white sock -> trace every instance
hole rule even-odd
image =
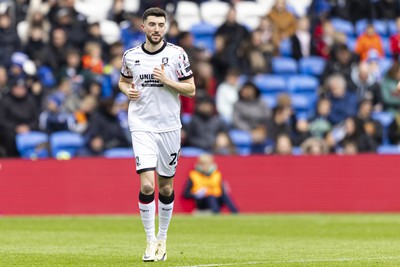
[[[159,222],[159,226],[157,238],[159,240],[166,240],[167,238],[167,233],[170,222],[172,217],[173,212],[174,200],[173,202],[174,194],[167,198],[169,198],[173,201],[168,204],[165,204],[159,200],[158,203]],[[161,198],[165,198],[167,197],[163,197]]]
[[[153,201],[147,204],[146,204],[139,202],[139,208],[141,217],[145,231],[147,238],[147,242],[152,241],[156,241],[155,230],[155,202],[153,199]]]

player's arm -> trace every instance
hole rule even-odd
[[[118,84],[120,91],[126,95],[130,100],[138,100],[140,96],[140,91],[136,89],[134,83],[132,82],[132,78],[128,78],[123,76],[124,75],[120,75],[120,78]]]
[[[165,75],[164,69],[164,65],[161,65],[161,68],[154,68],[153,73],[154,77],[162,83],[169,88],[170,88],[179,94],[188,97],[194,97],[196,90],[195,84],[194,82],[194,78],[192,77],[178,81],[173,80],[169,78]]]

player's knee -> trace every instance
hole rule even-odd
[[[152,194],[154,191],[154,185],[153,185],[150,183],[146,183],[142,184],[141,188],[141,192],[146,195]]]
[[[162,194],[164,196],[169,196],[171,195],[173,191],[173,187],[172,184],[166,184],[161,186],[160,186],[159,190],[160,194]]]

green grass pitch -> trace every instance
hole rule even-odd
[[[209,216],[191,216],[175,215],[172,220],[169,232],[168,247],[168,258],[166,262],[143,263],[141,259],[145,246],[145,236],[139,216],[16,217],[0,217],[0,266],[117,266],[197,266],[201,267],[222,266],[387,266],[400,266],[400,214],[275,214],[273,215],[231,215]]]

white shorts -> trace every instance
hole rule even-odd
[[[132,140],[132,144],[135,156],[136,164],[136,170],[139,174],[142,172],[152,170],[156,170],[159,176],[166,178],[170,178],[174,177],[177,166],[180,149],[181,137],[181,129],[178,130],[158,133],[142,131],[137,131],[131,132]]]

